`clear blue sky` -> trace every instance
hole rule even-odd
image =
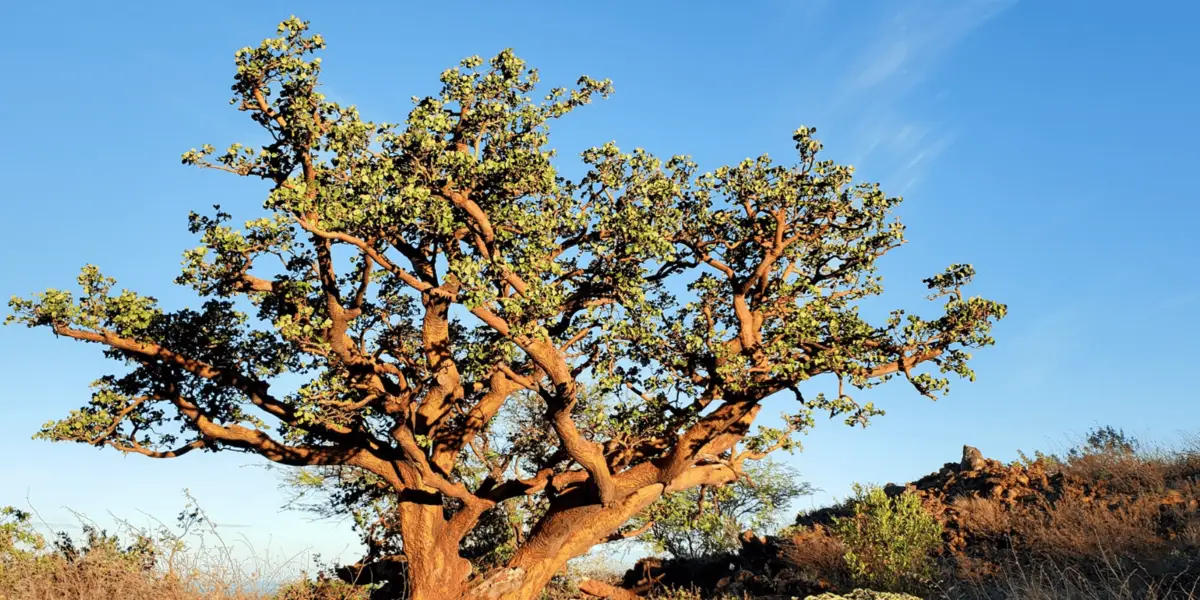
[[[912,241],[883,264],[889,296],[899,306],[920,306],[920,280],[952,262],[974,262],[980,273],[975,291],[1009,303],[1011,316],[997,328],[998,346],[977,355],[978,383],[961,385],[935,405],[897,384],[874,395],[889,414],[864,431],[826,422],[806,439],[806,451],[790,459],[822,491],[805,505],[844,495],[852,481],[908,480],[956,459],[964,442],[1007,460],[1019,449],[1051,448],[1097,424],[1115,424],[1140,436],[1170,441],[1200,428],[1194,383],[1200,302],[1195,243],[1200,207],[1194,179],[1200,167],[1200,51],[1194,40],[1200,6],[1191,2],[1128,3],[1095,1],[743,2],[642,2],[369,3],[241,2],[6,2],[0,10],[6,33],[0,40],[0,164],[5,232],[0,238],[0,292],[4,297],[70,284],[81,265],[95,262],[126,287],[157,295],[169,307],[190,302],[187,291],[172,285],[183,249],[196,245],[185,229],[187,210],[219,203],[230,208],[258,206],[256,186],[179,165],[180,152],[207,142],[220,147],[256,133],[247,119],[228,105],[233,52],[272,33],[276,23],[294,12],[327,36],[325,92],[376,120],[402,120],[412,96],[436,92],[438,73],[462,57],[514,47],[553,85],[570,84],[580,74],[612,78],[618,93],[556,125],[555,134],[568,173],[580,149],[610,141],[663,154],[688,153],[707,169],[764,152],[790,160],[790,132],[801,123],[817,127],[830,155],[908,199],[899,209]],[[182,505],[181,489],[188,486],[219,522],[251,526],[226,532],[287,553],[310,547],[328,556],[354,546],[345,525],[308,523],[304,515],[281,511],[277,480],[242,456],[191,455],[175,461],[156,461],[78,446],[29,441],[38,426],[86,400],[88,382],[107,368],[97,348],[54,339],[48,332],[9,328],[0,331],[0,504],[34,504],[53,522],[68,520],[64,506],[101,518],[108,512],[144,523],[141,511],[169,520]]]

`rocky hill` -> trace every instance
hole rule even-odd
[[[1150,456],[1121,451],[1077,453],[1063,459],[1047,457],[1008,464],[984,457],[978,450],[966,445],[961,458],[912,483],[884,486],[889,497],[912,492],[943,527],[943,544],[937,558],[941,575],[940,587],[986,586],[1020,571],[1071,573],[1083,579],[1077,585],[1091,585],[1092,579],[1119,576],[1134,587],[1162,589],[1200,583],[1200,452],[1187,452]],[[842,544],[829,530],[834,518],[853,515],[853,505],[840,505],[801,515],[785,535],[764,537],[745,532],[741,552],[700,561],[644,560],[625,575],[624,588],[641,591],[657,586],[692,587],[707,593],[746,593],[768,598],[847,591],[854,585],[844,565]]]

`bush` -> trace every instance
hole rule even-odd
[[[942,545],[942,528],[932,515],[925,511],[916,495],[907,491],[890,499],[881,487],[855,484],[852,501],[854,516],[833,519],[832,530],[845,546],[845,560],[857,585],[885,591],[919,591],[926,588],[935,575],[934,554]]]

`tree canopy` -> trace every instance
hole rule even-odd
[[[664,159],[609,143],[581,153],[586,174],[574,181],[559,175],[549,137],[550,123],[612,91],[610,81],[581,77],[574,86],[538,92],[539,74],[507,49],[488,61],[473,56],[441,74],[441,92],[416,99],[403,122],[372,122],[320,93],[322,37],[293,17],[261,45],[237,51],[232,103],[268,135],[266,145],[203,146],[183,154],[183,163],[269,183],[262,215],[237,226],[223,207],[190,215],[190,231],[200,237],[177,279],[205,300],[199,309],[166,310],[152,297],[120,289],[94,265],[82,269],[78,292],[55,290],[12,301],[10,320],[97,345],[126,368],[98,379],[88,404],[44,428],[38,435],[166,459],[198,451],[246,451],[284,465],[349,469],[389,498],[416,598],[531,598],[568,559],[621,534],[623,525],[666,493],[734,482],[747,461],[784,448],[822,412],[862,424],[879,411],[848,392],[902,376],[922,395],[945,393],[949,375],[972,377],[968,350],[991,344],[990,326],[1005,313],[1004,305],[963,293],[975,270],[960,263],[926,280],[941,313],[929,319],[899,311],[877,324],[860,315],[859,302],[883,292],[875,263],[904,242],[904,228],[891,214],[901,200],[853,177],[853,168],[820,158],[814,129],[802,127],[793,134],[797,156],[788,166],[763,156],[704,172],[685,155]],[[458,549],[486,512],[502,504],[534,497],[545,503],[538,520],[502,568],[476,573]],[[765,400],[779,396],[786,409],[783,427],[750,429]],[[838,390],[826,394],[802,391],[808,379],[835,376]]]

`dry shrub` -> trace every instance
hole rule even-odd
[[[942,583],[964,587],[971,594],[946,597],[1126,599],[1193,598],[1200,583],[1200,444],[1182,449],[1147,452],[1124,449],[1075,452],[1056,462],[1060,482],[1053,492],[1022,503],[1008,504],[982,498],[956,498],[952,504],[958,530],[966,534],[967,546],[956,555],[958,577]],[[985,579],[961,576],[974,570],[988,573]]]
[[[1168,465],[1175,462],[1175,457],[1158,456],[1111,452],[1107,453],[1086,454],[1075,457],[1064,463],[1061,470],[1063,474],[1074,480],[1084,482],[1101,489],[1110,494],[1136,495],[1147,493],[1160,493],[1166,489]]]
[[[845,558],[845,547],[841,541],[822,527],[817,529],[800,531],[791,535],[781,543],[781,555],[789,564],[804,567],[810,567],[821,573],[837,573],[842,572],[846,569]]]
[[[270,557],[254,556],[247,560],[238,559],[232,547],[221,540],[210,522],[198,509],[190,512],[190,525],[207,524],[209,536],[198,539],[189,547],[182,543],[183,534],[170,534],[165,530],[151,532],[125,525],[117,535],[110,535],[83,520],[85,539],[81,544],[60,532],[52,544],[33,527],[31,514],[6,507],[0,510],[0,600],[366,600],[366,589],[333,581],[301,581],[279,586],[293,565],[294,561],[271,564]],[[267,592],[271,587],[278,587],[279,592]]]
[[[1182,522],[1175,527],[1173,541],[1183,547],[1193,549],[1200,555],[1200,515],[1193,511],[1189,511],[1184,507],[1174,506],[1168,514],[1171,520]]]
[[[780,557],[796,575],[802,579],[813,583],[816,589],[826,590],[841,589],[849,586],[851,577],[845,558],[845,546],[839,539],[823,527],[818,526],[811,530],[800,530],[789,535],[780,541]]]
[[[1122,556],[1152,556],[1165,546],[1155,533],[1155,525],[1158,514],[1158,504],[1148,500],[1137,500],[1121,505],[1109,505],[1076,497],[1066,497],[1052,504],[1015,511],[1012,520],[1013,533],[1020,539],[1023,549],[1037,556],[1050,557],[1071,562],[1094,561],[1112,552]]]
[[[1168,458],[1163,465],[1164,476],[1171,481],[1189,481],[1194,483],[1200,481],[1200,436],[1193,436],[1185,440],[1181,447],[1173,452],[1169,451],[1163,452]]]
[[[1000,501],[992,498],[984,498],[976,496],[958,497],[951,503],[959,528],[970,532],[974,535],[990,537],[1006,536],[1010,534],[1012,527],[1012,519],[1010,513]]]
[[[265,592],[255,573],[209,572],[187,569],[178,574],[167,573],[158,568],[145,569],[125,557],[107,550],[99,550],[73,561],[57,555],[40,556],[31,560],[9,561],[0,568],[0,600],[367,600],[366,592],[362,588],[334,582],[304,582],[283,586],[278,593]]]

